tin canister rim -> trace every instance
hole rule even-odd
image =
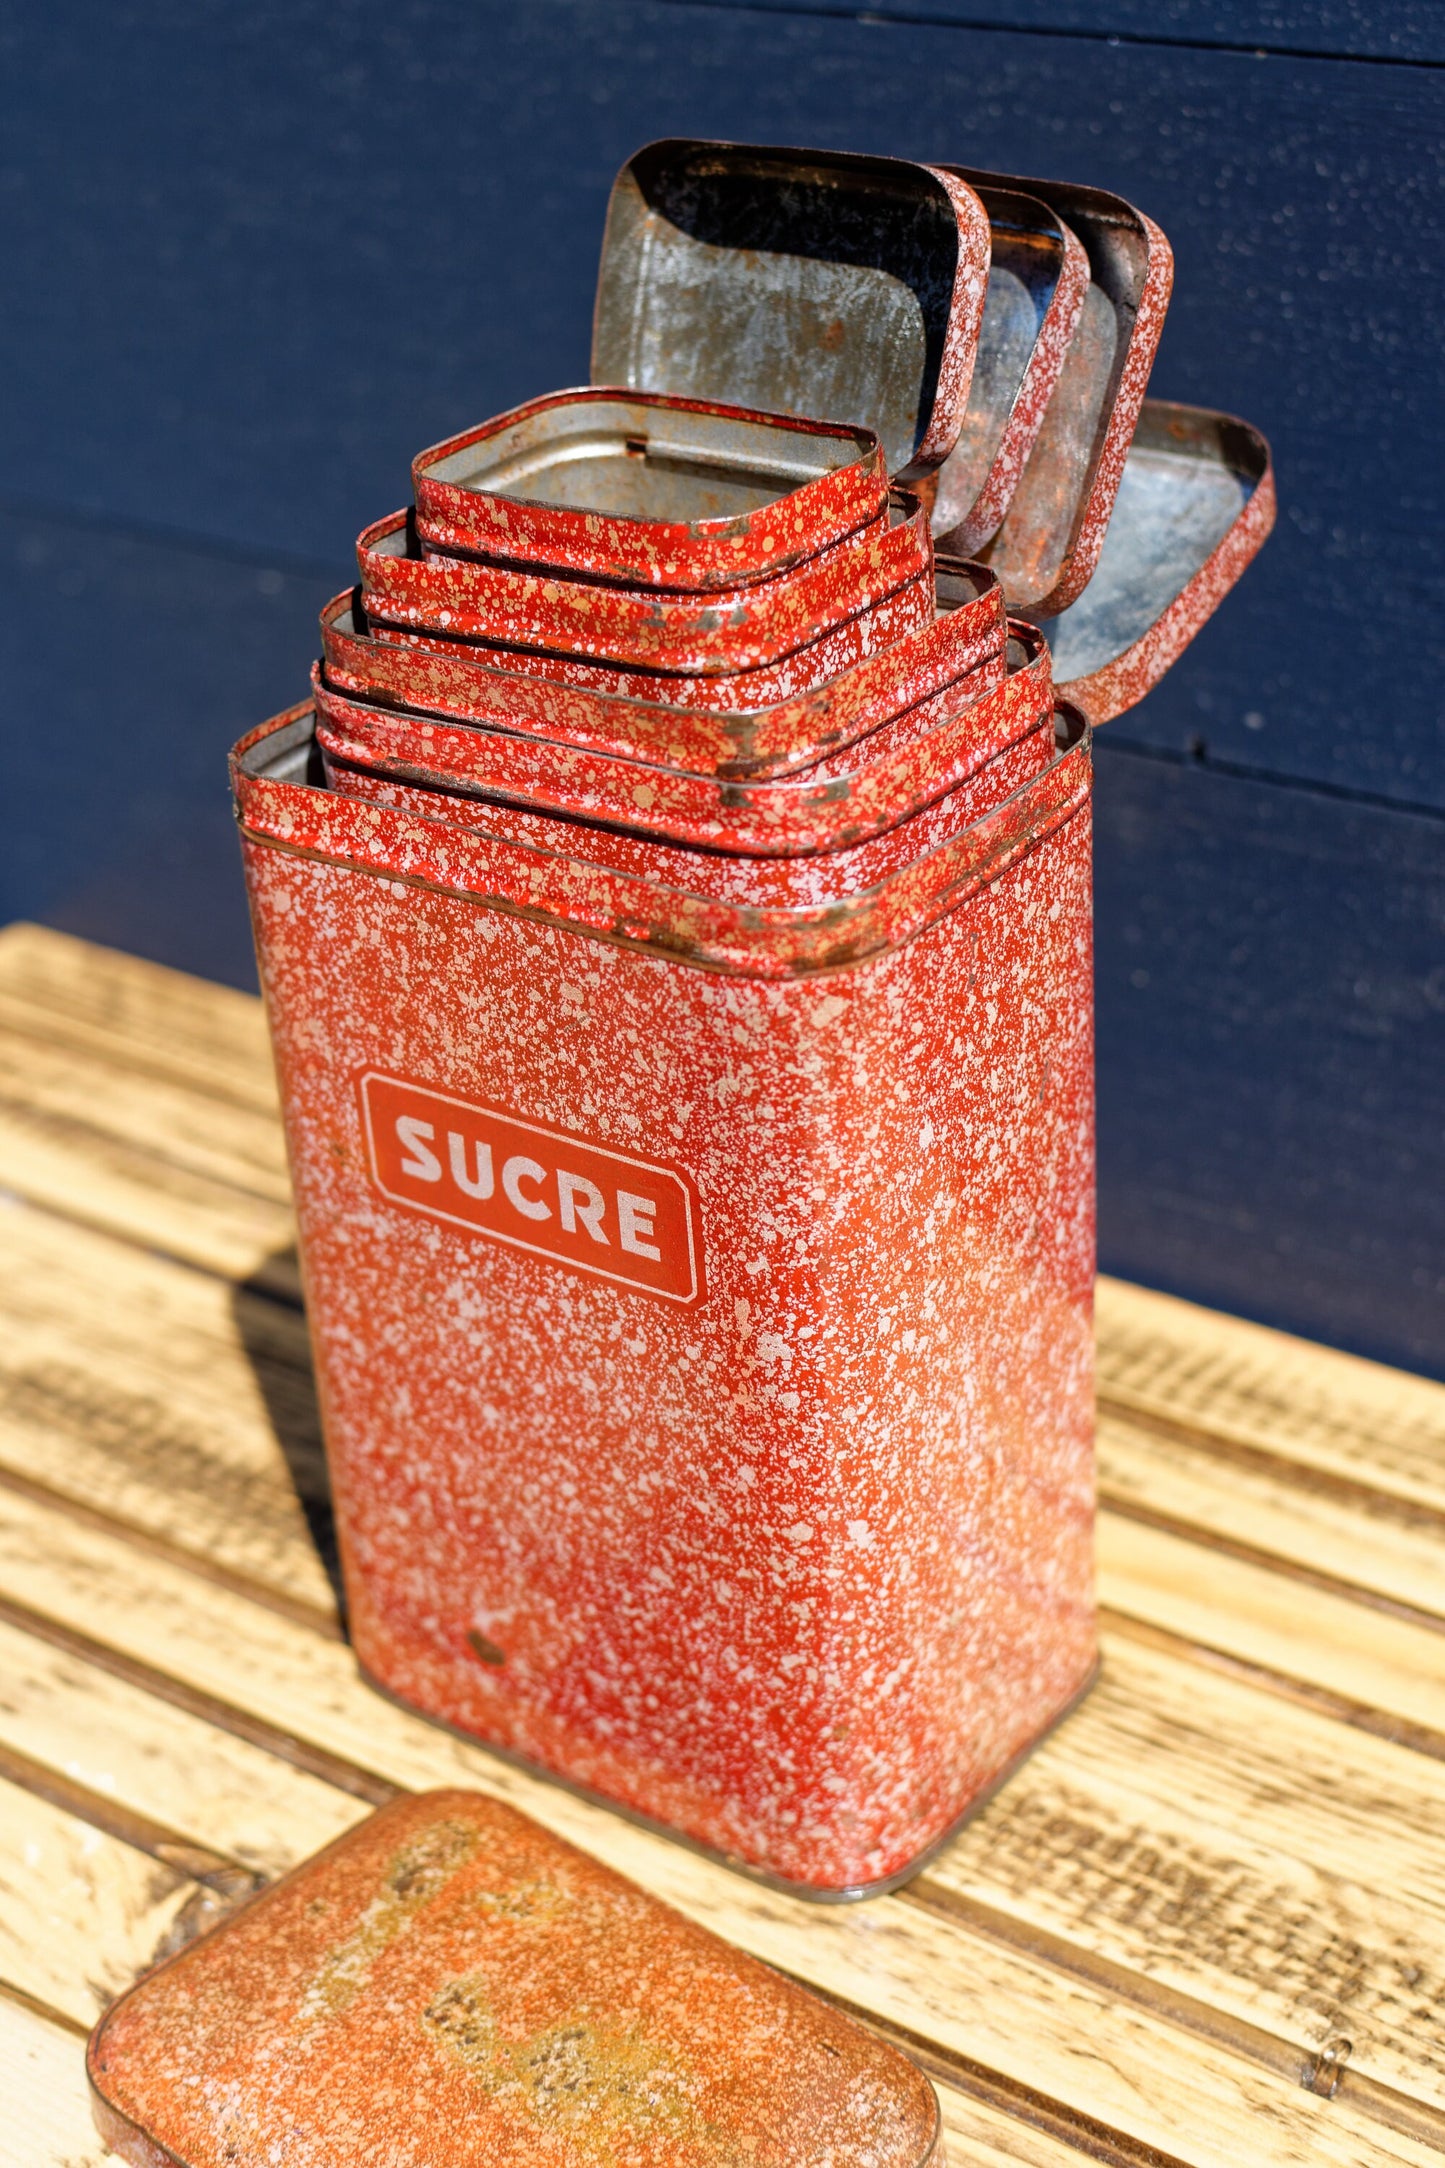
[[[1044,770],[958,835],[843,902],[785,907],[719,903],[653,881],[587,866],[568,854],[510,842],[448,821],[340,797],[322,786],[309,701],[274,717],[241,739],[230,756],[233,790],[242,834],[252,846],[277,850],[391,884],[399,899],[412,889],[543,922],[562,931],[705,970],[770,981],[809,978],[858,966],[905,944],[991,886],[1071,822],[1087,803],[1092,783],[1086,720],[1063,703],[1056,710],[1056,754]]]
[[[441,547],[624,585],[693,591],[739,587],[774,576],[856,531],[884,512],[888,485],[877,437],[868,429],[631,389],[592,386],[546,394],[419,453],[412,468],[418,532]],[[641,511],[651,488],[663,510]],[[736,498],[738,509],[708,510]]]

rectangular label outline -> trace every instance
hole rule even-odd
[[[368,1154],[368,1171],[377,1190],[387,1200],[482,1239],[495,1241],[540,1257],[565,1270],[575,1270],[682,1307],[693,1307],[706,1295],[700,1265],[700,1201],[691,1178],[680,1169],[642,1159],[594,1143],[579,1134],[558,1130],[484,1102],[466,1100],[424,1084],[368,1068],[356,1076]],[[608,1268],[571,1258],[519,1236],[513,1236],[388,1189],[380,1174],[367,1085],[372,1081],[405,1091],[414,1091],[448,1106],[502,1120],[532,1135],[580,1147],[624,1166],[676,1182],[684,1201],[691,1289],[686,1295],[659,1288]]]

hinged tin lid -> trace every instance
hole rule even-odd
[[[1063,368],[1006,516],[984,554],[1000,578],[1010,609],[1057,615],[1082,593],[1098,561],[1160,334],[1172,284],[1172,254],[1165,236],[1149,218],[1109,191],[1074,184],[1013,179],[961,167],[948,169],[975,186],[1016,188],[1039,198],[1074,230],[1089,259],[1090,283]]]
[[[508,1807],[473,1792],[443,1791],[402,1799],[377,1813],[122,1996],[93,2032],[87,2063],[102,2137],[137,2168],[272,2168],[282,2160],[319,2168],[502,2168],[502,2164],[564,2160],[575,2168],[706,2168],[722,2162],[870,2164],[870,2168],[921,2168],[937,2151],[939,2108],[929,2081],[894,2048]]]
[[[977,191],[991,222],[991,264],[968,405],[958,445],[938,473],[932,520],[934,535],[947,538],[950,550],[970,559],[993,537],[1005,517],[1049,407],[1087,299],[1090,277],[1087,255],[1071,228],[1041,201],[1015,189],[980,185]]]
[[[957,441],[967,401],[989,270],[990,222],[976,194],[955,175],[902,160],[677,139],[653,143],[628,160],[612,189],[599,271],[591,367],[594,382],[864,426],[878,434],[894,479],[915,480],[940,465]]]
[[[1054,618],[1040,620],[1051,644],[1057,688],[1097,726],[1132,707],[1152,689],[1233,587],[1270,533],[1275,518],[1275,491],[1268,444],[1258,431],[1231,416],[1146,398],[1142,406],[1094,574],[1080,596]]]

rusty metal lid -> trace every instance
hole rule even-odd
[[[981,185],[977,191],[990,220],[991,254],[989,277],[967,410],[958,444],[938,473],[932,512],[933,532],[961,557],[972,558],[994,536],[1006,515],[1054,393],[1085,304],[1090,277],[1087,255],[1071,229],[1047,205],[1019,190]]]
[[[591,364],[593,382],[848,423],[875,431],[895,480],[918,480],[949,456],[962,426],[985,297],[990,253],[989,219],[973,189],[952,172],[894,159],[677,139],[650,144],[624,164],[611,194],[599,272]]]
[[[827,2158],[841,2168],[919,2168],[939,2151],[939,2107],[929,2081],[897,2050],[506,1806],[477,1794],[444,1790],[390,1804],[132,1989],[95,2028],[87,2061],[102,2138],[137,2168],[267,2168],[284,2159],[330,2168],[384,2160],[390,2168],[486,2168],[545,2159],[647,2168],[710,2168],[744,2159],[771,2168]]]
[[[1090,283],[1063,369],[1005,519],[982,555],[998,574],[1010,609],[1056,615],[1080,596],[1096,568],[1157,346],[1172,285],[1172,253],[1164,234],[1146,215],[1109,191],[1074,184],[1018,179],[958,167],[948,169],[974,186],[1015,188],[1038,197],[1072,229],[1089,257]]]
[[[1138,704],[1182,652],[1258,552],[1275,522],[1275,491],[1268,444],[1258,431],[1231,416],[1160,401],[1144,400],[1093,577],[1080,596],[1053,619],[1040,620],[1050,642],[1058,691],[1097,725]]]

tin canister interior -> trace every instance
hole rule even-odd
[[[1040,429],[1078,326],[1089,283],[1088,261],[1081,244],[1057,214],[1037,198],[1011,188],[981,185],[977,191],[990,219],[991,262],[969,399],[958,444],[938,472],[932,515],[933,531],[963,556],[972,556],[998,530]]]
[[[1274,490],[1268,445],[1255,429],[1226,415],[1164,402],[1144,401],[1095,573],[1079,598],[1054,619],[1040,619],[1051,647],[1059,692],[1080,706],[1097,725],[1141,701],[1233,585],[1268,536],[1274,520]]]
[[[422,453],[414,465],[418,494],[418,526],[425,532],[427,483],[447,483],[482,499],[513,499],[554,509],[658,525],[689,525],[704,520],[731,527],[748,513],[808,490],[808,483],[868,461],[874,439],[865,431],[803,426],[768,416],[604,389],[554,394],[471,432],[451,451]],[[864,474],[858,489],[858,521],[883,508],[884,489]],[[508,554],[486,535],[484,503],[478,503],[478,548]],[[806,523],[807,501],[791,508]]]
[[[1087,253],[1091,281],[1055,391],[1004,522],[982,554],[999,574],[1011,609],[1053,614],[1078,596],[1094,571],[1163,323],[1172,281],[1172,254],[1163,233],[1145,215],[1109,191],[1061,183],[1018,180],[958,167],[959,176],[977,185],[1006,185],[1036,195],[1070,227]]]

